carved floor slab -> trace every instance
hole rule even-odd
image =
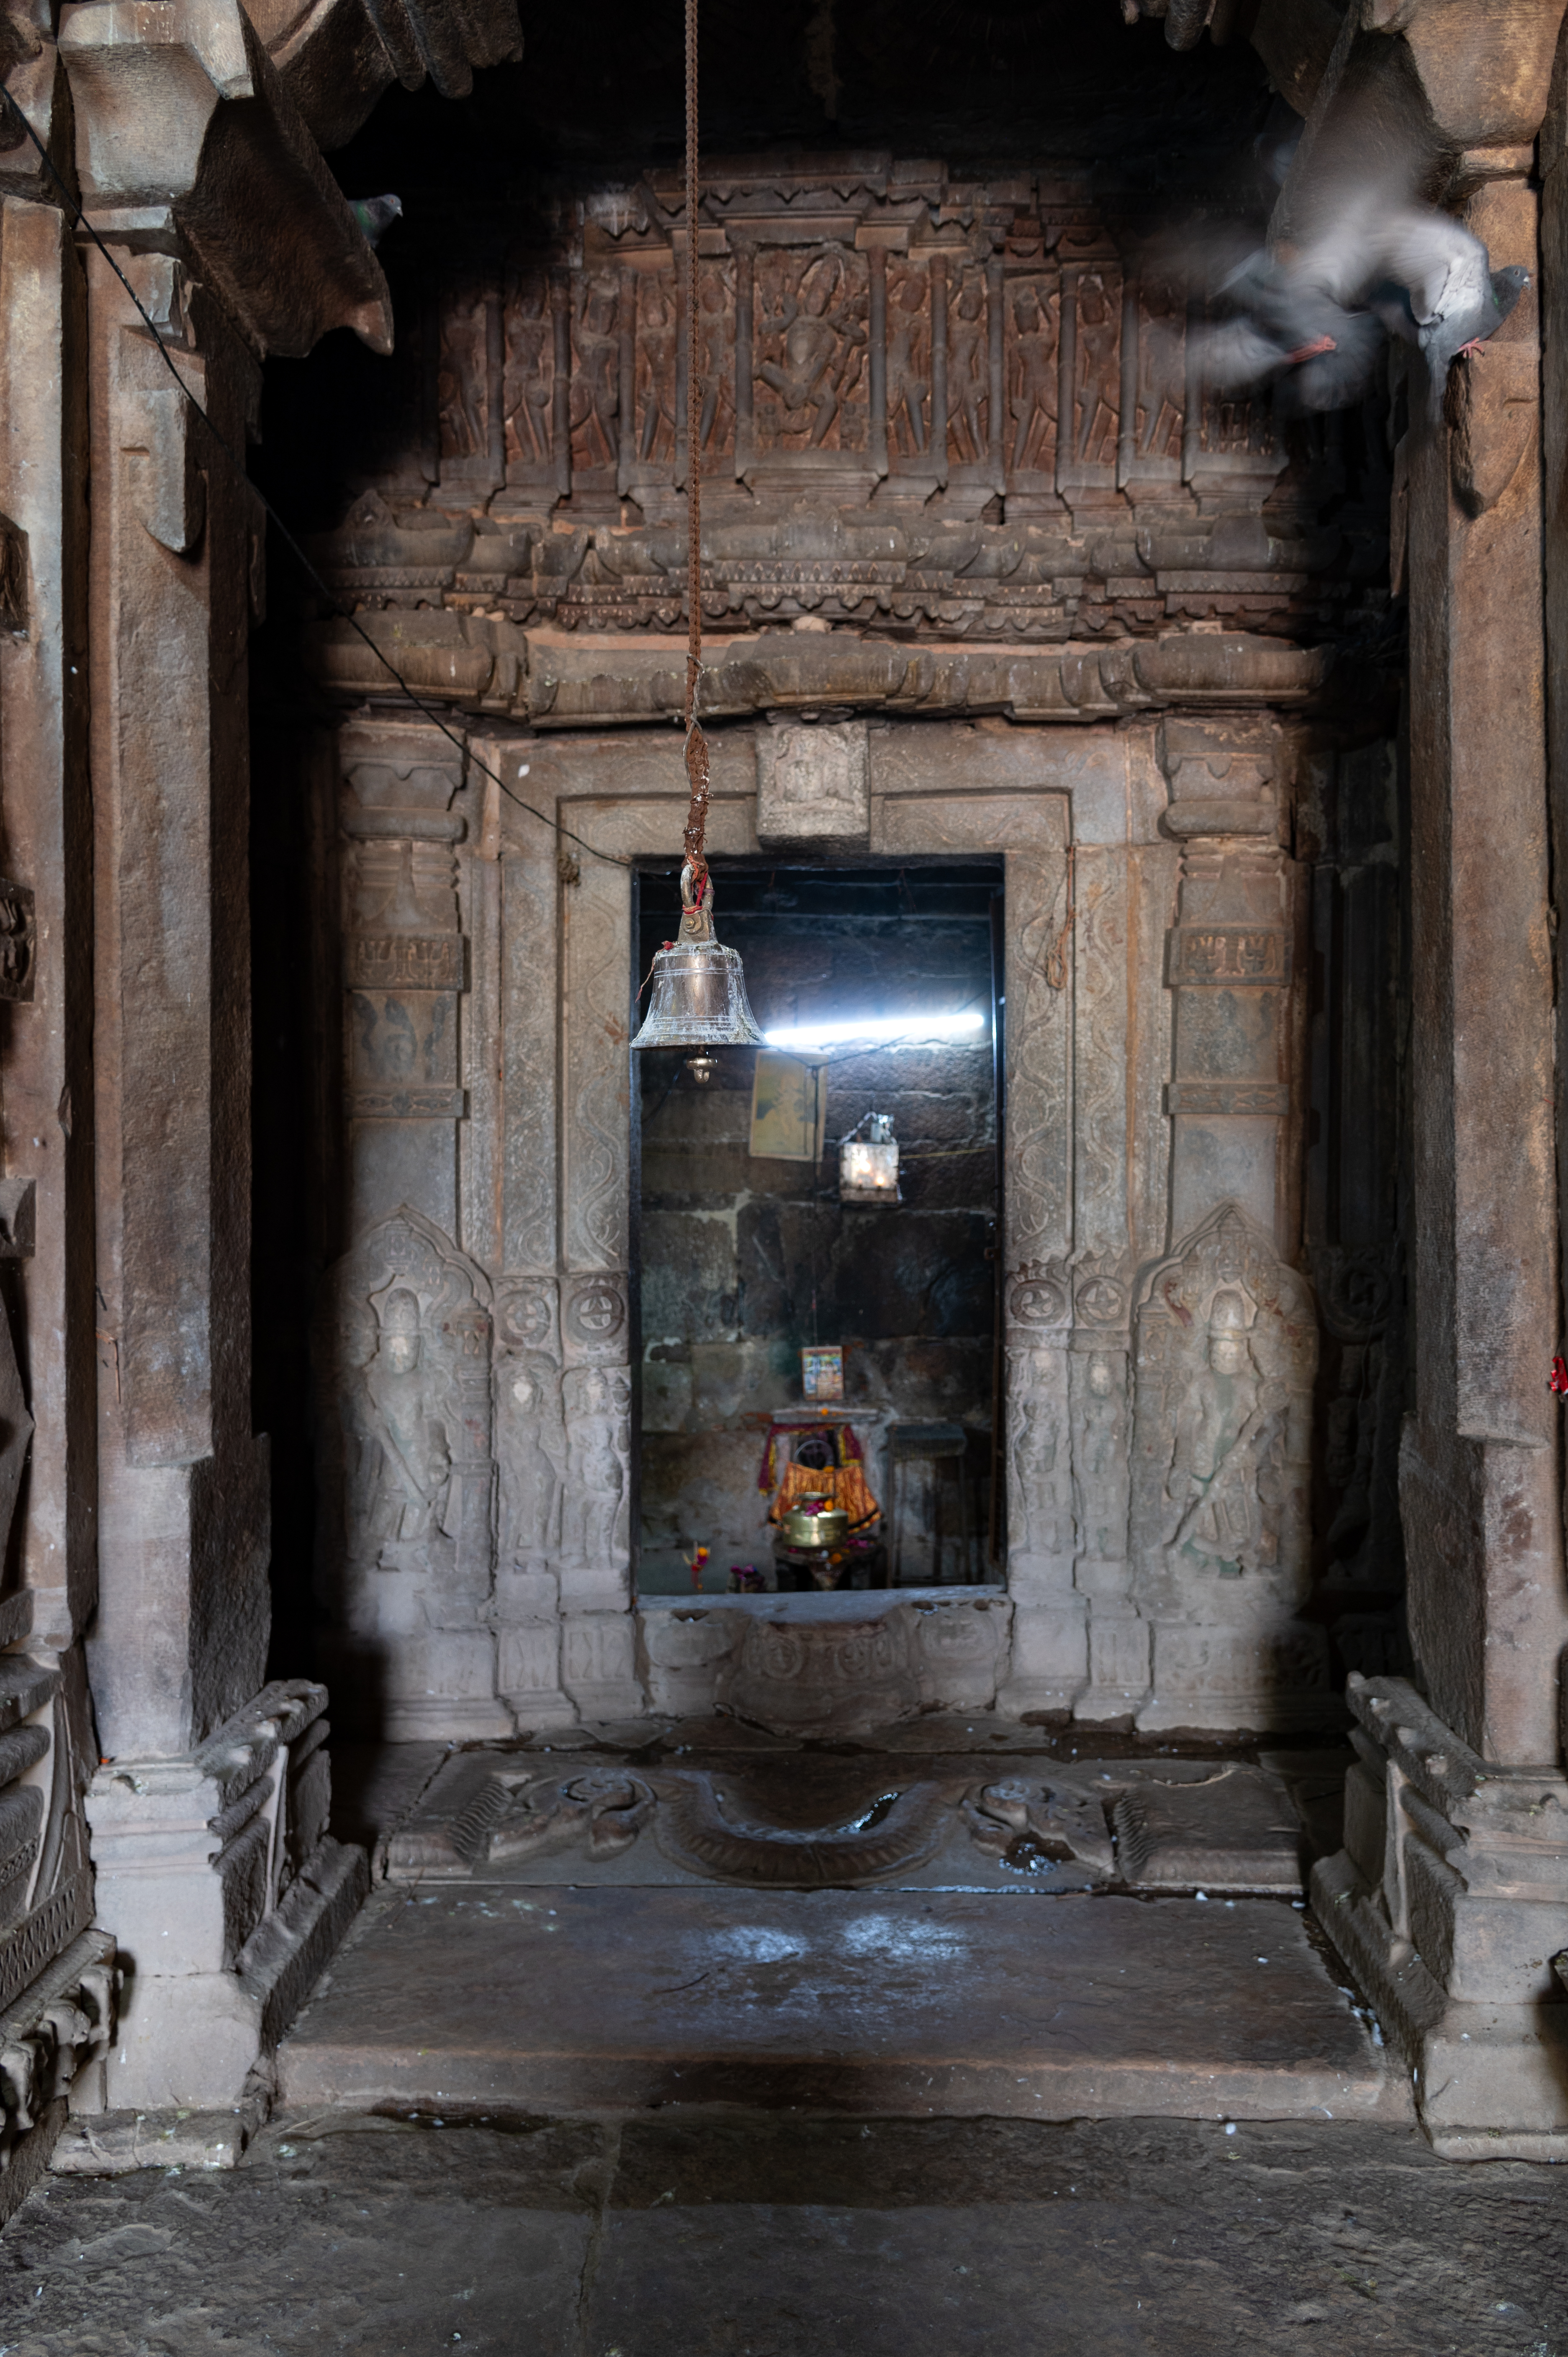
[[[710,1758],[702,1763],[605,1753],[569,1755],[483,1749],[452,1756],[381,1849],[380,1870],[394,1883],[647,1887],[713,1882],[757,1888],[1192,1891],[1295,1895],[1301,1891],[1304,1827],[1285,1781],[1265,1768],[1237,1760],[1090,1760],[1062,1763],[1036,1753],[1006,1756]]]
[[[1313,1944],[1305,1915],[1287,1901],[972,1891],[512,1888],[494,1885],[381,1889],[279,2057],[285,2104],[478,2113],[746,2106],[868,2115],[961,2114],[1051,2118],[1131,2114],[1241,2118],[1404,2114],[1409,2097]]]

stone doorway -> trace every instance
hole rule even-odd
[[[1160,1727],[1314,1725],[1331,1710],[1325,1632],[1298,1616],[1310,1576],[1307,1477],[1316,1319],[1309,1288],[1283,1254],[1298,1218],[1293,863],[1267,838],[1284,747],[1276,723],[1235,717],[1060,731],[993,722],[750,722],[715,730],[711,841],[717,859],[762,864],[779,832],[773,797],[781,768],[823,786],[817,807],[790,799],[789,823],[831,833],[841,858],[1004,863],[1003,993],[1007,1002],[1002,1308],[1007,1415],[1006,1572],[996,1594],[923,1617],[897,1701],[1074,1714]],[[683,788],[678,745],[638,732],[471,738],[483,771],[427,725],[368,712],[341,731],[340,856],[349,1253],[332,1274],[323,1353],[327,1575],[349,1655],[372,1659],[394,1735],[479,1736],[712,1705],[732,1667],[736,1621],[640,1609],[632,1587],[632,974],[635,867],[671,856]],[[520,1524],[517,1467],[536,1457],[550,1471]],[[408,1494],[404,1414],[434,1470]],[[498,791],[511,774],[527,782],[528,812]],[[846,805],[825,786],[845,770],[855,783]]]
[[[711,1074],[677,1049],[634,1058],[634,1256],[638,1306],[638,1593],[651,1595],[975,1586],[999,1581],[1005,1543],[1000,1462],[997,1267],[1001,1127],[997,1093],[1003,911],[1000,866],[913,863],[875,868],[805,863],[795,857],[717,873],[724,940],[743,956],[750,1002],[770,1046],[721,1053]],[[845,1548],[814,1565],[779,1544],[782,1491],[822,1474],[854,1495]],[[843,1194],[841,1146],[888,1124],[898,1157],[892,1200],[878,1203]],[[679,912],[675,877],[644,872],[639,888],[639,981]],[[819,1344],[842,1351],[842,1395],[816,1405],[806,1393],[802,1351]]]

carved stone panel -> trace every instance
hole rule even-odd
[[[508,275],[503,311],[504,365],[503,392],[505,473],[508,485],[537,484],[542,490],[553,485],[555,466],[555,330],[550,274],[546,266],[523,261]]]
[[[630,1448],[630,1376],[625,1366],[587,1366],[570,1368],[562,1382],[567,1446],[567,1485],[562,1524],[562,1562],[569,1587],[577,1595],[601,1591],[620,1600],[629,1558]]]
[[[333,1373],[346,1447],[345,1530],[349,1562],[383,1570],[410,1570],[472,1589],[488,1587],[490,1514],[489,1326],[488,1286],[480,1272],[422,1215],[406,1210],[373,1230],[339,1265],[334,1286]]]
[[[546,1275],[503,1276],[496,1288],[495,1308],[498,1341],[507,1349],[543,1354],[559,1362],[560,1346],[556,1280]]]
[[[1310,1577],[1309,1480],[1311,1398],[1317,1349],[1314,1306],[1306,1280],[1279,1260],[1267,1235],[1235,1204],[1226,1204],[1141,1279],[1135,1320],[1136,1394],[1132,1506],[1139,1560],[1137,1591],[1144,1612],[1157,1620],[1287,1632]]]
[[[1125,1351],[1112,1348],[1075,1349],[1070,1362],[1073,1491],[1077,1540],[1079,1555],[1101,1565],[1122,1561],[1127,1555],[1130,1468],[1130,1423]]]
[[[1140,285],[1123,309],[1122,382],[1131,392],[1131,407],[1123,404],[1118,478],[1122,483],[1176,483],[1181,479],[1184,419],[1186,409],[1185,303],[1180,295],[1156,285]]]
[[[488,486],[500,478],[500,324],[498,302],[485,287],[472,287],[459,291],[442,307],[436,390],[443,480]]]
[[[984,266],[957,255],[948,264],[947,349],[947,456],[950,472],[970,469],[991,476],[987,462],[993,445],[999,445],[1004,425],[994,394],[990,320],[1001,289],[992,290]],[[1041,461],[1041,470],[1054,473],[1056,394],[1054,374],[1047,364],[1044,377],[1033,371],[1027,392],[1021,385],[1015,397],[1027,402],[1032,423],[1039,415],[1033,453],[1026,434],[1024,455],[1038,457],[1048,436],[1049,457]],[[1054,341],[1054,320],[1047,328]]]
[[[564,1279],[562,1287],[562,1331],[567,1363],[625,1364],[630,1338],[627,1280],[620,1274],[600,1273]]]
[[[624,1269],[628,1247],[629,1088],[630,984],[628,968],[629,884],[627,869],[587,859],[578,881],[565,896],[563,1153],[564,1249],[567,1266],[592,1271]]]
[[[871,293],[869,256],[833,242],[811,247],[761,247],[755,261],[754,452],[769,475],[816,471],[813,454],[832,452],[865,460],[869,455],[868,324]]]
[[[1066,946],[1070,890],[1064,855],[1009,852],[1006,871],[1006,1040],[1009,1170],[1005,1195],[1008,1267],[1066,1251],[1071,1243],[1069,1028],[1071,997],[1061,953]]]
[[[757,836],[763,844],[834,843],[865,845],[869,837],[870,804],[866,729],[863,722],[836,725],[820,723],[812,726],[779,726],[759,732],[757,743]]]
[[[1036,1348],[1007,1351],[1009,1578],[1017,1592],[1036,1594],[1070,1589],[1074,1534],[1066,1348]]]
[[[551,1359],[534,1351],[509,1351],[497,1358],[496,1449],[499,1472],[499,1565],[504,1577],[518,1570],[538,1574],[553,1564],[559,1553],[566,1469],[566,1448],[560,1370]],[[553,1582],[543,1585],[536,1600],[545,1609],[553,1605]],[[507,1598],[516,1615],[521,1601],[513,1583]]]
[[[1060,379],[1070,398],[1063,403],[1063,424],[1058,438],[1057,479],[1063,490],[1115,487],[1121,400],[1121,340],[1122,297],[1121,273],[1113,256],[1096,257],[1083,268],[1067,270],[1064,278],[1064,338],[1071,336],[1061,354]]]
[[[365,1233],[329,1275],[325,1326],[318,1348],[322,1401],[320,1451],[324,1493],[322,1577],[353,1638],[380,1653],[387,1702],[403,1731],[501,1729],[510,1723],[494,1702],[494,1648],[486,1618],[493,1577],[493,1490],[490,1289],[481,1271],[429,1220],[406,1206]]]
[[[1004,453],[1010,479],[1021,490],[1030,488],[1054,491],[1057,473],[1059,383],[1060,285],[1055,274],[1009,281],[1004,301],[1006,406]],[[966,438],[972,439],[972,424],[967,413],[963,421]],[[971,378],[971,403],[975,400]]]
[[[1119,851],[1079,846],[1075,856],[1074,900],[1076,1076],[1075,1234],[1080,1248],[1114,1254],[1123,1250],[1128,1233],[1128,1082],[1125,1044],[1133,1026],[1128,977],[1129,864]],[[1096,1323],[1125,1323],[1125,1306],[1119,1319],[1095,1318]]]
[[[0,879],[0,1000],[25,1004],[33,1000],[37,951],[37,927],[34,892],[28,888]]]
[[[570,397],[570,443],[574,482],[587,490],[617,488],[620,432],[620,355],[622,312],[630,328],[635,308],[635,279],[625,280],[611,267],[586,269],[575,280],[573,292]]]
[[[930,264],[923,259],[892,258],[887,264],[885,341],[885,414],[887,460],[891,473],[933,478],[938,471],[932,364],[933,275]]]

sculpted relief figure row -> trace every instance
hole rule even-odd
[[[495,1641],[532,1627],[541,1637],[576,1604],[624,1611],[629,1600],[630,1405],[624,1291],[618,1277],[507,1279],[494,1292],[482,1273],[416,1211],[383,1221],[338,1266],[323,1354],[325,1432],[338,1471],[340,1603],[351,1632],[391,1648],[390,1701],[403,1726],[449,1724],[496,1693]],[[1011,1290],[1009,1362],[1009,1584],[1015,1599],[1075,1595],[1121,1636],[1120,1670],[1141,1659],[1150,1685],[1149,1644],[1253,1622],[1290,1631],[1290,1660],[1276,1682],[1319,1686],[1327,1671],[1293,1620],[1307,1584],[1309,1435],[1316,1329],[1308,1290],[1240,1210],[1225,1206],[1176,1253],[1120,1286],[1102,1275],[1080,1289],[1074,1323],[1068,1275],[1026,1274]],[[1122,1324],[1095,1327],[1081,1317],[1084,1295]],[[1129,1613],[1142,1633],[1128,1657]]]
[[[1365,598],[1379,572],[1374,500],[1345,501],[1344,464],[1320,435],[1298,450],[1288,505],[1262,512],[1288,462],[1266,400],[1234,400],[1201,387],[1189,371],[1187,295],[1155,279],[1112,201],[1097,203],[1083,182],[1036,175],[976,185],[933,165],[865,156],[830,187],[762,159],[708,176],[699,217],[699,464],[704,479],[706,618],[731,630],[797,609],[858,622],[882,618],[940,636],[1143,636],[1206,620],[1314,638]],[[368,608],[442,603],[467,614],[593,630],[670,629],[682,615],[681,528],[687,476],[683,195],[656,171],[621,189],[558,199],[553,219],[502,253],[451,253],[411,336],[403,452],[317,551],[337,588]],[[1322,528],[1325,503],[1345,511],[1344,528]]]
[[[1195,392],[1186,381],[1186,301],[1163,283],[1143,284],[1136,249],[1119,242],[1080,187],[1027,181],[989,189],[954,184],[928,169],[927,185],[892,189],[884,172],[847,193],[820,190],[805,221],[788,191],[761,178],[740,203],[710,186],[701,217],[699,363],[705,392],[698,432],[704,474],[746,476],[774,459],[815,451],[869,461],[875,475],[983,483],[992,492],[1177,483],[1230,458],[1271,475],[1283,464],[1264,409]],[[652,176],[608,224],[598,208],[557,251],[515,248],[487,283],[448,292],[440,306],[437,391],[440,457],[463,479],[499,457],[506,485],[548,490],[564,466],[575,489],[651,490],[678,480],[685,467],[683,407],[675,399],[687,362],[680,287],[686,228],[678,194]]]

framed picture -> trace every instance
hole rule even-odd
[[[803,1397],[808,1401],[822,1403],[843,1400],[843,1346],[813,1346],[800,1351]]]

